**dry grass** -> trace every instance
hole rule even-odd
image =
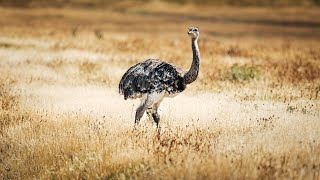
[[[212,12],[212,7],[195,7],[191,5],[169,5],[157,2],[152,2],[142,5],[122,4],[112,10],[54,9],[25,9],[1,8],[0,29],[0,177],[4,179],[180,179],[320,179],[320,96],[320,42],[318,9],[289,8],[279,9],[222,7]],[[159,139],[153,124],[144,116],[139,129],[133,131],[133,117],[138,101],[125,101],[117,92],[117,84],[125,70],[133,64],[150,57],[165,59],[186,69],[190,64],[192,54],[189,39],[186,34],[186,28],[192,24],[199,25],[201,33],[200,46],[202,60],[199,79],[182,94],[172,99],[165,99],[160,108],[162,131]]]

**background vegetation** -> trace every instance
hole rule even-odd
[[[155,1],[155,0],[124,0],[120,1],[114,0],[44,0],[46,1],[40,0],[0,0],[1,5],[13,6],[28,7],[32,6],[33,7],[40,7],[38,6],[44,7],[53,6],[57,7],[70,6],[87,7],[91,8],[96,7],[94,8],[101,7],[109,7],[113,5],[113,4],[117,4],[125,2],[143,3],[147,3]],[[316,6],[320,5],[320,0],[156,0],[157,1],[162,1],[172,3],[184,4],[205,5],[218,5],[241,6],[269,6],[275,7],[298,6],[311,6],[316,5]]]

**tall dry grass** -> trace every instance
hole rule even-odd
[[[197,179],[275,179],[319,179],[320,163],[320,134],[319,111],[320,71],[319,20],[315,18],[320,12],[316,9],[309,10],[288,8],[282,9],[247,8],[241,9],[226,7],[212,11],[212,7],[195,7],[191,5],[181,6],[153,2],[127,9],[126,5],[116,10],[50,9],[25,9],[1,8],[0,31],[0,175],[2,179]],[[133,117],[138,101],[125,101],[117,92],[117,83],[128,67],[146,58],[161,58],[187,69],[191,62],[191,52],[190,41],[186,34],[186,28],[192,24],[198,25],[200,29],[201,66],[199,79],[180,95],[171,99],[165,99],[160,108],[162,130],[159,138],[153,123],[144,117],[139,128],[133,131]]]

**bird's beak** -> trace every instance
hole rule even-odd
[[[189,31],[188,34],[189,36],[191,33],[191,31]]]

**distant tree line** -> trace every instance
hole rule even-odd
[[[243,6],[291,6],[310,5],[320,5],[320,0],[164,0],[166,1],[171,2],[173,1],[181,3],[189,3],[204,4],[223,5]]]
[[[28,7],[32,6],[39,7],[46,6],[53,7],[57,7],[72,6],[93,8],[96,7],[105,7],[123,1],[139,2],[143,2],[156,1],[154,0],[0,0],[0,6],[9,6]],[[282,7],[291,6],[302,6],[300,5],[307,6],[320,5],[320,0],[157,0],[159,1],[163,1],[183,4],[190,3],[204,5],[220,5],[243,6],[278,6]]]

